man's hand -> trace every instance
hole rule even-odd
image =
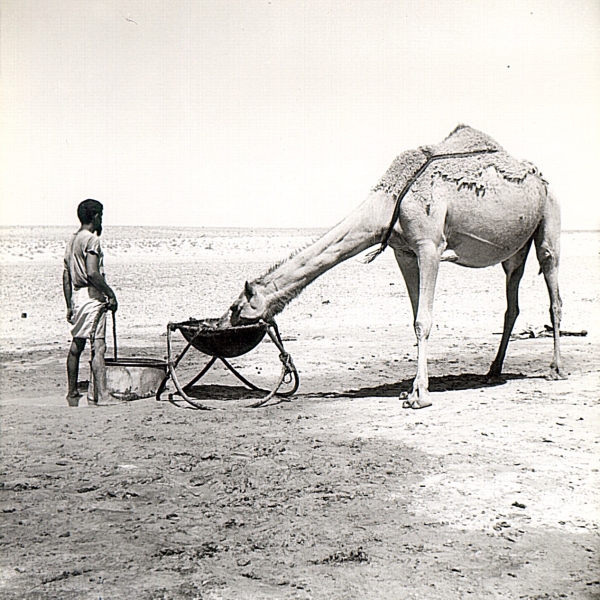
[[[116,298],[114,295],[113,297],[109,297],[106,303],[107,305],[108,310],[112,311],[113,313],[117,311],[118,307],[118,303]]]
[[[73,324],[73,322],[74,312],[72,308],[68,308],[67,310],[66,317],[67,321],[71,324]]]

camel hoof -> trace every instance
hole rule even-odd
[[[411,408],[416,410],[428,407],[432,405],[432,402],[426,398],[421,398],[416,397],[412,398],[408,398],[403,400],[402,407],[405,408]],[[403,399],[401,395],[400,399]]]
[[[546,377],[546,379],[551,380],[564,380],[568,379],[568,374],[564,371],[561,369],[557,370],[551,370]]]
[[[505,383],[506,379],[505,377],[500,374],[502,373],[494,373],[490,372],[485,376],[485,381],[487,384],[494,385],[498,384]]]
[[[403,403],[403,408],[411,408],[416,410],[428,407],[432,405],[432,402],[423,400],[416,399],[412,401],[406,400]]]

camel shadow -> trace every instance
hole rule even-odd
[[[464,373],[459,375],[448,375],[429,378],[429,390],[433,392],[456,391],[495,387],[504,384],[510,380],[530,379],[531,376],[511,373],[503,374],[499,379],[491,380],[485,375],[469,373]],[[372,397],[389,398],[396,398],[403,392],[411,393],[413,378],[394,383],[387,383],[372,387],[366,387],[338,392],[325,392],[305,393],[306,396],[326,398],[368,398]]]
[[[429,388],[431,392],[459,391],[496,387],[502,385],[511,380],[519,380],[536,378],[536,376],[529,376],[518,373],[507,373],[495,380],[488,379],[486,375],[470,373],[464,373],[457,375],[434,376],[429,378]],[[348,398],[353,399],[377,397],[382,398],[396,398],[403,392],[410,392],[412,388],[413,378],[398,382],[382,384],[377,386],[331,392],[321,391],[307,391],[295,395],[295,397],[328,398]],[[240,385],[205,384],[192,386],[186,392],[190,398],[197,400],[206,400],[229,401],[258,399],[264,397],[267,391],[255,391]]]

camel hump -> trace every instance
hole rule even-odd
[[[467,125],[459,125],[445,138],[443,142],[433,148],[432,155],[452,154],[456,153],[475,152],[489,151],[490,152],[503,152],[504,150],[492,137]]]
[[[473,152],[503,152],[502,148],[489,136],[467,125],[459,125],[447,136],[443,142],[437,145],[429,145],[406,151],[396,157],[385,174],[373,189],[374,192],[381,191],[399,196],[416,174],[435,156],[458,154]]]
[[[506,180],[519,183],[529,174],[541,175],[534,165],[526,161],[519,161],[511,156],[490,136],[467,125],[458,125],[440,144],[433,146],[423,146],[417,149],[404,152],[396,157],[387,171],[372,191],[383,191],[400,197],[429,162],[436,162],[431,172],[447,179],[454,179],[457,183],[476,188],[480,181],[484,170],[489,167],[494,167]],[[472,152],[474,156],[463,156]],[[444,159],[436,161],[436,157]]]

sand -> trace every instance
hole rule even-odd
[[[509,347],[503,384],[488,386],[484,376],[496,352],[504,307],[504,278],[500,267],[474,271],[444,263],[439,280],[430,350],[430,370],[434,406],[421,411],[402,410],[398,397],[414,377],[416,353],[407,293],[390,251],[369,266],[355,259],[334,269],[310,286],[277,320],[301,376],[301,389],[290,401],[262,409],[246,408],[252,399],[224,368],[214,369],[194,394],[218,408],[210,412],[187,410],[151,398],[98,409],[66,406],[64,361],[69,341],[60,281],[62,248],[69,229],[3,229],[0,241],[2,312],[0,316],[2,495],[0,598],[154,599],[335,598],[600,598],[598,527],[599,333],[600,276],[597,233],[564,233],[561,278],[565,331],[588,330],[588,336],[562,338],[567,381],[545,380],[553,346],[549,338],[514,340]],[[166,357],[166,323],[221,315],[246,281],[315,237],[316,231],[151,230],[107,228],[104,236],[108,279],[118,293],[117,329],[120,356]],[[516,331],[542,328],[548,321],[548,296],[532,255],[524,277]],[[240,372],[265,388],[275,382],[280,366],[275,345],[266,342],[233,362]],[[207,359],[195,351],[180,366],[181,378],[192,377]],[[89,378],[86,356],[80,379]]]

